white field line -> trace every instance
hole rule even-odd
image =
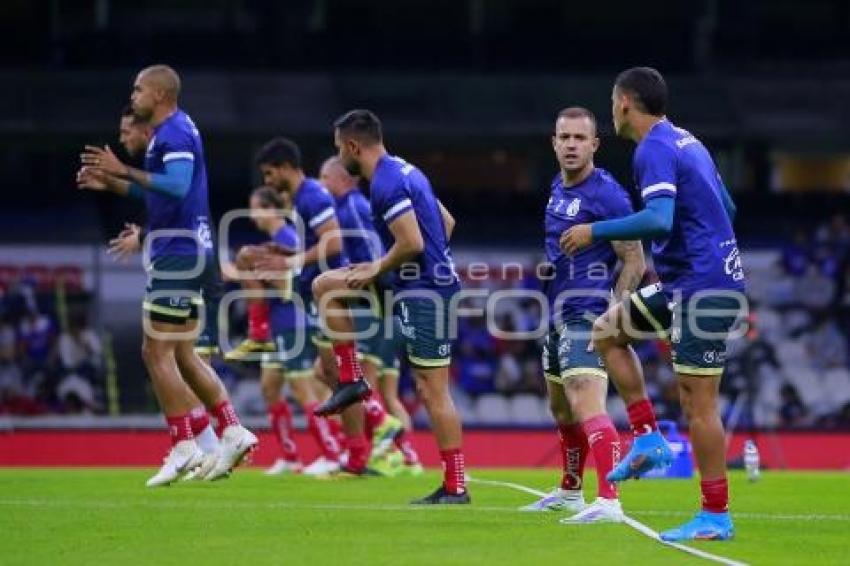
[[[699,550],[691,547],[676,543],[663,541],[660,538],[658,533],[649,527],[627,516],[625,519],[625,524],[642,534],[665,546],[684,552],[703,559],[723,564],[727,566],[746,566],[745,563]],[[504,487],[543,497],[546,493],[517,483],[488,480],[480,480],[470,477],[466,478],[470,482],[499,487]]]

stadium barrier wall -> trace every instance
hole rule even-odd
[[[159,464],[168,447],[169,441],[165,430],[133,429],[24,429],[0,431],[0,466],[26,466],[67,467],[86,466],[127,467],[140,466],[151,467]],[[464,447],[469,467],[559,467],[558,444],[554,431],[511,429],[474,429],[465,431]],[[850,432],[779,432],[755,434],[763,465],[770,469],[799,469],[850,470]],[[262,429],[259,433],[260,445],[252,460],[253,465],[269,466],[279,453],[271,432]],[[439,466],[440,459],[432,437],[428,431],[416,431],[413,440],[426,466]],[[305,431],[298,430],[294,436],[304,460],[308,462],[319,455],[314,442]],[[733,458],[741,454],[743,443],[748,434],[738,433],[731,438],[728,454]],[[623,432],[624,441],[629,437]]]

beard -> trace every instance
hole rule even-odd
[[[359,162],[353,160],[347,160],[343,162],[344,167],[349,174],[354,177],[360,177],[362,172],[362,168]]]

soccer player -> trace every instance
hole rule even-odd
[[[413,475],[421,473],[418,455],[409,440],[410,416],[398,398],[398,379],[397,340],[386,340],[382,317],[360,316],[356,319],[362,332],[373,324],[374,334],[357,341],[364,375],[374,390],[380,390],[391,416],[387,414],[378,397],[373,395],[364,401],[366,413],[366,434],[373,439],[372,462],[380,461],[395,444],[403,456],[404,470]],[[335,198],[338,220],[343,233],[343,242],[347,255],[352,263],[370,262],[382,256],[384,249],[373,223],[371,205],[358,187],[358,178],[349,174],[337,156],[326,159],[320,170],[320,181]]]
[[[349,264],[345,252],[333,198],[317,180],[307,177],[302,169],[300,149],[293,141],[283,138],[275,138],[264,145],[257,153],[255,161],[262,174],[264,183],[290,195],[297,221],[303,233],[302,251],[294,255],[281,254],[273,248],[267,247],[256,254],[253,265],[258,272],[279,273],[300,268],[297,291],[310,316],[315,316],[315,305],[311,288],[313,281],[323,270],[334,269]],[[354,475],[371,475],[375,472],[367,467],[372,443],[365,434],[364,409],[361,403],[341,414],[349,457],[341,468],[342,473]],[[321,341],[317,335],[315,342],[319,348],[322,371],[318,376],[332,383],[336,381],[333,354],[328,348],[321,348]],[[315,411],[318,416],[324,416]]]
[[[620,460],[620,436],[606,412],[607,377],[599,357],[589,346],[593,321],[607,309],[618,257],[623,265],[614,290],[616,296],[633,291],[641,280],[646,267],[640,241],[598,241],[570,258],[560,247],[561,235],[573,225],[626,216],[633,211],[625,191],[608,172],[594,166],[593,157],[599,145],[594,114],[582,107],[570,107],[561,111],[556,120],[552,145],[561,170],[554,180],[545,213],[546,255],[555,272],[546,284],[551,316],[549,332],[544,343],[542,360],[552,414],[557,424],[561,447],[563,474],[560,486],[546,496],[522,509],[528,511],[567,510],[578,512],[573,517],[562,519],[563,523],[619,522],[624,520],[616,486],[605,477]],[[585,461],[589,451],[593,453],[597,469],[598,497],[591,505],[585,506],[582,488]]]
[[[173,447],[158,474],[149,480],[149,485],[169,484],[200,463],[203,458],[193,439],[190,414],[193,407],[183,394],[186,382],[213,412],[223,430],[221,446],[214,464],[205,479],[212,480],[224,477],[257,445],[257,438],[240,424],[223,385],[213,369],[200,358],[194,350],[202,288],[205,281],[216,276],[210,225],[206,174],[200,134],[191,119],[178,106],[181,79],[173,69],[163,64],[144,68],[135,79],[131,100],[134,114],[152,126],[154,136],[146,154],[144,170],[127,166],[118,159],[108,147],[87,146],[81,157],[83,167],[78,174],[78,184],[84,188],[105,190],[145,199],[148,213],[152,270],[143,306],[145,332],[142,350],[143,359],[156,389],[172,435]]]
[[[269,475],[303,472],[308,475],[326,475],[339,470],[340,447],[330,428],[328,421],[313,414],[318,402],[313,389],[313,363],[317,355],[316,348],[308,336],[299,345],[296,333],[307,326],[306,313],[291,300],[294,277],[290,273],[288,277],[275,278],[269,281],[279,292],[281,296],[270,299],[269,321],[278,352],[266,355],[261,365],[261,388],[267,407],[271,428],[276,437],[282,455],[265,473]],[[273,244],[293,255],[298,249],[298,234],[292,223],[284,216],[285,210],[282,194],[267,185],[253,190],[250,200],[252,219],[259,229],[271,236]],[[317,460],[303,468],[293,436],[292,415],[287,402],[280,392],[285,381],[289,383],[293,395],[306,415],[308,428],[322,453]],[[254,260],[260,248],[256,246],[245,246],[238,252],[236,266],[241,272],[254,270]]]
[[[718,391],[725,360],[726,338],[745,306],[744,277],[732,224],[735,208],[706,147],[689,132],[672,124],[666,117],[667,85],[659,72],[646,66],[626,70],[617,77],[612,94],[614,127],[618,135],[637,142],[633,163],[636,180],[646,208],[627,217],[573,226],[564,237],[564,247],[572,253],[597,241],[653,238],[653,259],[661,282],[641,289],[626,301],[611,308],[594,327],[594,343],[627,406],[629,418],[635,438],[629,453],[608,477],[612,481],[622,481],[671,462],[671,450],[658,431],[652,405],[648,399],[639,362],[629,344],[636,330],[654,332],[670,341],[682,408],[689,422],[690,434],[701,478],[702,510],[689,522],[660,534],[664,541],[700,539],[725,540],[734,536],[733,524],[729,515],[724,432],[718,409]]]
[[[189,386],[184,384],[184,394],[194,407],[190,413],[190,422],[193,435],[198,445],[205,454],[208,468],[214,461],[215,455],[219,447],[219,442],[211,423],[206,409]],[[119,141],[131,159],[138,159],[142,157],[153,135],[153,129],[134,114],[131,106],[127,105],[122,112],[119,128]],[[120,260],[141,251],[144,233],[140,226],[132,223],[126,223],[124,228],[118,236],[110,241],[109,253]],[[206,298],[210,295],[205,287],[204,292],[206,313],[204,330],[195,345],[195,351],[202,357],[209,356],[215,353],[216,322],[218,301]]]
[[[398,295],[393,302],[394,313],[400,316],[407,353],[424,404],[429,413],[444,467],[444,482],[431,494],[412,503],[419,504],[463,504],[471,502],[465,483],[461,424],[449,392],[449,365],[452,357],[448,329],[450,299],[460,290],[448,243],[455,221],[435,196],[428,180],[420,170],[398,157],[389,155],[384,147],[380,120],[369,110],[352,110],[335,121],[335,141],[341,162],[353,175],[361,175],[370,181],[370,199],[377,230],[385,249],[384,255],[374,261],[328,272],[317,279],[312,287],[325,324],[335,337],[353,331],[353,323],[347,308],[347,301],[340,293],[367,288],[383,275],[390,275],[393,289]],[[332,395],[319,409],[324,415],[335,412],[371,394],[358,361],[355,342],[348,340],[334,340],[333,349],[338,366],[339,384]]]

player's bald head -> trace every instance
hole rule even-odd
[[[321,167],[321,171],[326,171],[330,174],[343,176],[347,177],[351,177],[338,156],[331,156],[324,161]]]
[[[167,97],[175,101],[178,99],[181,88],[181,81],[177,72],[171,66],[159,64],[150,66],[143,69],[139,74],[139,80],[148,83],[154,88],[163,91]]]
[[[350,174],[340,158],[336,156],[332,156],[325,160],[320,169],[320,180],[324,186],[336,196],[340,196],[358,184],[358,178]]]

